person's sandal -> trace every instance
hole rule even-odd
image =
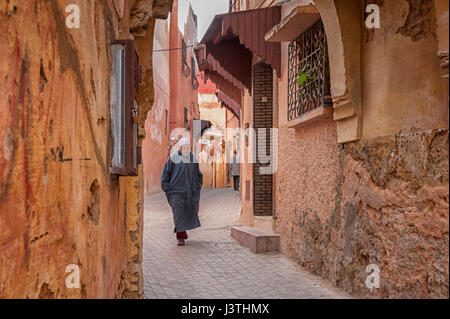
[[[185,240],[183,239],[178,239],[177,245],[180,246],[184,246],[185,244]]]

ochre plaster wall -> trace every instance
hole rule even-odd
[[[124,291],[119,279],[126,262],[124,211],[119,206],[118,180],[110,177],[108,170],[110,156],[109,85],[110,59],[107,44],[114,36],[110,10],[104,0],[79,3],[82,29],[68,29],[65,25],[65,8],[69,1],[33,1],[33,5],[20,1],[8,1],[0,4],[0,29],[3,35],[0,46],[3,57],[0,61],[0,111],[2,118],[0,123],[0,231],[0,297],[30,298],[103,297],[118,297]],[[65,284],[66,268],[70,264],[80,265],[81,289],[68,289]]]
[[[432,0],[423,1],[387,0],[380,6],[381,28],[372,30],[364,29],[363,53],[362,104],[362,137],[366,138],[393,134],[428,130],[438,128],[448,128],[448,83],[440,77],[440,61],[437,55],[439,45],[437,35],[435,11]]]
[[[81,22],[79,29],[70,29],[65,26],[66,6],[73,2],[64,0],[22,1],[9,0],[0,4],[0,30],[3,35],[0,41],[2,56],[0,63],[0,115],[0,298],[105,298],[142,296],[142,166],[139,167],[139,176],[118,178],[109,174],[112,146],[110,134],[109,83],[111,64],[109,44],[114,38],[131,39],[130,28],[146,28],[139,36],[143,39],[151,38],[144,43],[136,43],[144,73],[140,93],[147,91],[146,98],[139,98],[141,115],[145,120],[153,95],[153,82],[152,69],[146,66],[145,52],[152,50],[154,20],[152,16],[153,1],[96,0],[79,2]],[[66,288],[66,267],[70,264],[79,265],[81,288]],[[158,14],[163,18],[172,1],[158,1]],[[121,14],[117,8],[123,8]]]

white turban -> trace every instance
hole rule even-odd
[[[180,146],[188,144],[187,145],[191,144],[190,143],[190,142],[189,138],[184,137],[179,140],[179,144]]]

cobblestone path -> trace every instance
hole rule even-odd
[[[231,189],[210,189],[202,189],[199,215],[202,227],[187,232],[189,237],[185,246],[180,247],[176,245],[172,215],[164,193],[149,196],[145,198],[143,265],[145,298],[301,298],[349,298],[346,294],[333,287],[322,279],[313,275],[302,269],[293,261],[279,253],[254,254],[237,243],[230,235],[230,227],[238,224],[241,204],[239,194]]]

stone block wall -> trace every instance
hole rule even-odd
[[[435,130],[368,139],[346,145],[339,155],[344,158],[342,181],[342,192],[340,217],[335,214],[333,227],[329,231],[336,240],[333,246],[344,247],[343,251],[334,255],[334,263],[341,259],[343,269],[349,269],[339,275],[339,268],[331,267],[334,282],[342,284],[345,289],[357,295],[387,298],[448,298],[449,293],[449,154],[448,130]],[[380,268],[380,288],[369,292],[363,281],[367,274],[360,272],[369,264],[377,264]]]

